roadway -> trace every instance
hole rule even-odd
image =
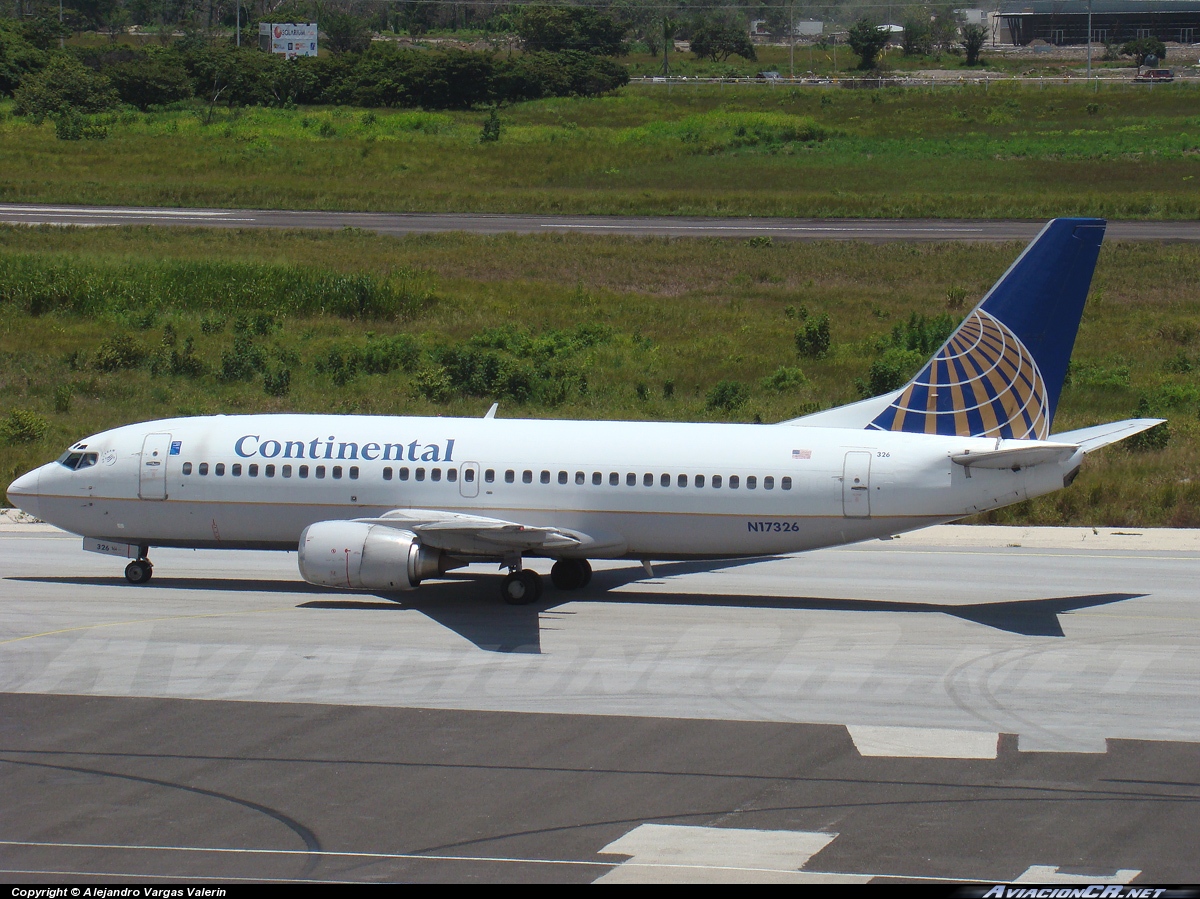
[[[1029,241],[1040,231],[1044,221],[888,220],[594,216],[499,214],[422,214],[219,209],[184,209],[0,204],[0,224],[99,226],[145,225],[236,228],[327,229],[357,228],[383,234],[398,235],[459,231],[476,234],[523,233],[578,233],[644,236],[748,238],[766,236],[782,240],[851,240],[869,242],[914,241]],[[1194,242],[1200,239],[1200,222],[1110,221],[1106,239],[1122,241]]]
[[[946,528],[853,547],[733,565],[661,564],[651,579],[634,563],[605,563],[586,590],[518,609],[499,602],[496,573],[483,566],[393,599],[320,590],[297,580],[294,554],[155,551],[156,579],[146,588],[125,585],[119,560],[80,552],[78,539],[35,524],[0,526],[0,871],[22,881],[162,880],[661,881],[1071,880],[1187,883],[1200,879],[1192,836],[1200,827],[1199,613],[1194,605],[1200,534]]]

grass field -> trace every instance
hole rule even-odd
[[[608,98],[544,100],[504,109],[500,141],[479,143],[484,112],[367,111],[345,108],[219,110],[212,124],[199,106],[146,114],[132,111],[101,117],[107,140],[58,141],[52,122],[35,127],[0,103],[0,201],[354,210],[1044,218],[1072,213],[1124,218],[1191,219],[1199,215],[1200,85],[1106,86],[1054,85],[1043,88],[1006,85],[894,89],[803,88],[725,85],[630,86]]]
[[[477,237],[451,234],[398,239],[363,233],[110,229],[0,229],[0,481],[48,460],[81,435],[137,420],[214,412],[301,411],[478,415],[499,398],[503,417],[774,421],[857,399],[874,362],[915,322],[961,316],[1018,254],[1020,245],[783,244],[753,246],[739,241],[601,238],[581,235]],[[1200,247],[1110,243],[1104,248],[1055,426],[1059,431],[1134,415],[1140,409],[1170,417],[1171,441],[1160,450],[1110,449],[1091,460],[1071,490],[993,515],[991,520],[1121,526],[1200,524]],[[832,345],[823,359],[799,356],[795,334],[828,314]]]

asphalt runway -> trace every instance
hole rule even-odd
[[[476,234],[525,233],[580,233],[643,236],[750,238],[759,235],[786,240],[850,240],[879,243],[884,242],[974,241],[987,242],[1032,240],[1044,225],[1045,221],[885,220],[762,218],[641,217],[497,214],[421,214],[258,210],[63,206],[23,204],[0,204],[0,224],[99,226],[136,225],[244,228],[334,229],[357,228],[385,234],[398,235],[461,231]],[[1200,222],[1111,221],[1105,236],[1110,240],[1174,242],[1200,241]]]
[[[155,550],[156,579],[146,588],[125,585],[118,560],[81,552],[78,539],[39,525],[0,527],[0,869],[10,881],[159,879],[485,882],[937,880],[1182,883],[1200,880],[1193,836],[1200,827],[1199,612],[1200,536],[1174,541],[1110,532],[949,529],[853,547],[733,565],[660,564],[651,579],[634,563],[604,563],[585,592],[546,595],[537,607],[508,607],[498,599],[498,575],[482,565],[395,599],[320,590],[299,582],[293,554]]]

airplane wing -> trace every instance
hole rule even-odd
[[[457,554],[494,556],[514,552],[528,552],[555,556],[623,553],[625,541],[617,535],[590,534],[565,528],[531,526],[507,520],[441,510],[407,509],[390,511],[377,518],[354,519],[361,523],[380,525],[410,531],[418,535],[425,545]]]

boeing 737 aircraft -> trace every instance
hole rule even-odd
[[[507,567],[502,596],[511,603],[532,602],[542,593],[541,577],[521,564],[528,555],[554,559],[551,578],[560,590],[580,589],[592,576],[588,559],[715,559],[788,553],[882,537],[990,510],[1069,486],[1088,453],[1154,425],[1159,420],[1130,420],[1050,436],[1052,423],[1104,232],[1103,220],[1059,219],[1049,223],[910,383],[889,394],[774,425],[514,420],[472,419],[282,414],[180,418],[129,425],[86,438],[7,488],[13,505],[84,538],[83,549],[131,558],[124,574],[135,585],[151,579],[150,547],[298,550],[300,574],[311,584],[380,592],[404,591],[471,562],[494,561]]]

